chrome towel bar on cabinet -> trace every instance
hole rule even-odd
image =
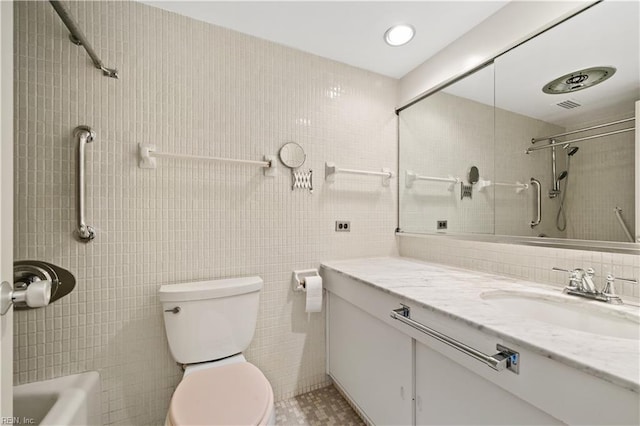
[[[488,355],[450,337],[420,323],[410,318],[410,308],[404,304],[402,307],[391,311],[391,317],[455,349],[483,363],[496,371],[500,371],[507,369],[519,375],[519,353],[512,350],[499,344],[496,347],[499,352],[493,355]]]

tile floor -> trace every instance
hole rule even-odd
[[[347,402],[333,386],[329,386],[286,400],[275,403],[276,411],[276,424],[279,426],[302,425],[317,426],[315,425],[342,426],[365,426],[360,418],[349,405]]]

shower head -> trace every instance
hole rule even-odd
[[[557,179],[557,182],[559,182],[564,179],[568,176],[568,172],[566,171],[562,171],[564,172],[561,172]]]
[[[571,147],[573,148],[568,148],[567,156],[572,156],[576,154],[579,149],[578,147]]]

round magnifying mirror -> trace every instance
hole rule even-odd
[[[479,170],[476,166],[472,166],[469,171],[468,176],[468,181],[470,184],[474,184],[478,182],[479,180]]]
[[[302,147],[298,144],[294,142],[288,142],[282,146],[279,152],[279,157],[282,163],[286,166],[290,168],[297,168],[303,165],[306,159],[306,155]]]

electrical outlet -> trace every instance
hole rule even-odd
[[[438,220],[437,223],[437,230],[446,230],[447,228],[447,220]]]
[[[335,224],[335,231],[338,232],[350,232],[351,227],[350,225],[350,221],[336,221]]]

